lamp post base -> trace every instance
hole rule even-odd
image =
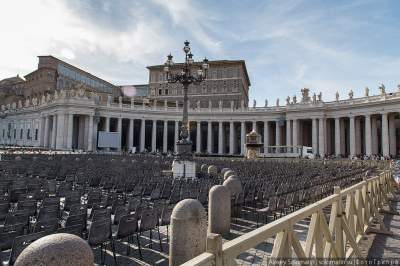
[[[186,178],[187,179],[196,179],[196,163],[193,161],[175,159],[172,164],[172,170],[173,178],[176,179]]]

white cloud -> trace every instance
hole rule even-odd
[[[36,55],[50,54],[71,60],[75,59],[77,55],[90,56],[103,55],[113,59],[113,62],[103,62],[104,73],[114,64],[132,62],[145,69],[146,62],[159,57],[169,39],[168,35],[164,32],[162,22],[155,20],[148,21],[145,17],[135,17],[136,21],[123,32],[101,27],[87,20],[78,13],[72,11],[61,1],[40,0],[30,1],[15,0],[2,2],[3,13],[0,17],[0,32],[4,41],[0,42],[0,79],[18,73],[25,74],[35,69],[37,62]],[[102,8],[107,9],[107,4]]]

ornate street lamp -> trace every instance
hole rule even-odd
[[[199,84],[205,80],[207,76],[207,71],[209,67],[208,60],[205,58],[202,63],[195,63],[193,58],[193,54],[189,51],[191,50],[189,41],[185,41],[184,44],[183,50],[185,53],[185,61],[182,65],[182,67],[179,72],[173,70],[174,63],[173,62],[173,57],[170,53],[167,57],[167,60],[164,65],[164,71],[166,75],[166,79],[168,83],[181,83],[183,86],[183,111],[182,124],[180,134],[181,139],[177,143],[177,157],[180,157],[182,159],[190,159],[192,152],[192,142],[188,139],[189,135],[188,114],[188,88],[190,84]]]

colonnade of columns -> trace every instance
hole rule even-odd
[[[329,155],[342,156],[394,156],[398,155],[400,121],[397,113],[383,112],[381,113],[368,113],[360,115],[352,115],[329,117],[294,118],[290,117],[260,121],[256,120],[251,121],[231,120],[208,121],[198,120],[190,122],[190,138],[193,143],[193,151],[197,153],[220,154],[244,154],[245,135],[253,129],[261,134],[265,153],[268,146],[303,146],[312,147],[314,153],[323,157]],[[44,116],[28,126],[23,121],[19,121],[20,126],[9,125],[9,121],[2,120],[0,124],[0,143],[5,144],[9,143],[16,144],[37,146],[54,149],[80,149],[92,151],[97,149],[97,141],[98,131],[117,132],[119,145],[114,149],[119,150],[135,147],[139,151],[176,151],[176,142],[179,138],[180,120],[164,120],[140,117],[134,118],[97,117],[89,115],[56,112]],[[11,142],[6,140],[18,139],[20,135],[21,142]]]
[[[400,127],[396,120],[396,113],[385,112],[378,114],[350,115],[350,116],[327,118],[323,117],[307,119],[297,119],[287,120],[287,144],[295,146],[299,145],[306,146],[312,146],[314,153],[323,157],[327,155],[359,157],[362,156],[369,156],[378,155],[387,157],[391,156],[395,156],[399,153],[397,147],[399,143],[398,136],[396,129]],[[305,137],[298,139],[298,134],[305,132],[300,132],[298,128],[299,123],[311,123],[311,142]]]

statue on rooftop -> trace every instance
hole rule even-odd
[[[269,100],[265,99],[265,106],[263,107],[268,107],[268,101]],[[399,84],[399,86],[400,86],[400,85]]]
[[[312,102],[315,103],[316,103],[317,100],[316,95],[314,92]]]
[[[276,106],[279,107],[279,97],[276,101]]]
[[[309,89],[307,88],[303,88],[302,90],[301,88],[302,98],[302,102],[308,102],[310,100],[309,93]]]
[[[353,90],[350,90],[349,95],[349,99],[352,100],[354,95]]]
[[[322,93],[321,91],[318,95],[318,101],[321,102],[322,100]]]
[[[365,97],[369,97],[369,88],[367,87],[365,87]]]
[[[397,87],[400,92],[400,84],[398,85],[397,86]]]
[[[287,96],[286,101],[286,105],[290,105],[290,98],[291,97]]]
[[[340,97],[338,90],[335,95],[335,98],[337,102],[339,101],[339,97]]]
[[[379,87],[380,90],[382,95],[383,95],[387,92],[385,92],[385,88],[384,84],[381,84]]]
[[[297,98],[295,94],[293,97],[293,104],[296,104],[297,102]]]
[[[256,106],[256,100],[254,98],[253,103],[253,108],[257,107]]]

